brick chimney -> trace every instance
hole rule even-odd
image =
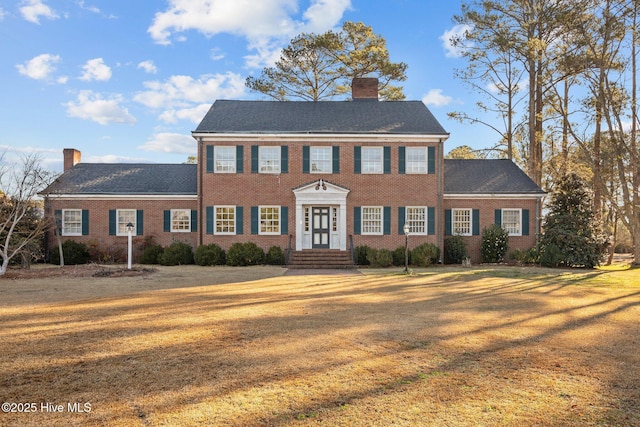
[[[354,78],[352,81],[352,100],[359,100],[363,99],[370,100],[378,100],[378,78]]]
[[[68,148],[63,149],[64,167],[63,171],[65,172],[77,164],[81,162],[81,152],[75,149]]]

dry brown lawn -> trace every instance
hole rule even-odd
[[[74,269],[60,275],[52,269],[29,277],[0,278],[0,401],[16,404],[2,408],[21,412],[0,413],[0,425],[17,426],[200,426],[289,426],[316,425],[339,426],[640,426],[640,270],[576,271],[513,267],[431,268],[406,277],[397,270],[365,270],[362,275],[286,275],[280,267],[235,268],[190,266],[95,278]]]

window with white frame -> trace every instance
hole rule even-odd
[[[280,173],[281,169],[281,147],[275,147],[259,146],[259,173]]]
[[[191,210],[185,209],[172,209],[171,212],[171,232],[191,232]]]
[[[259,234],[280,234],[280,206],[260,206],[259,209],[259,222],[260,220]]]
[[[214,157],[215,173],[236,173],[236,147],[230,146],[214,146]]]
[[[304,210],[304,230],[305,232],[309,232],[310,230],[310,209],[309,207],[305,207]]]
[[[364,174],[368,173],[373,174],[379,174],[383,173],[383,147],[362,147],[361,152],[361,172]]]
[[[333,207],[331,208],[332,222],[332,230],[333,232],[337,232],[338,230],[338,209],[337,207]]]
[[[62,211],[62,236],[78,236],[82,235],[82,210],[78,209],[70,209]]]
[[[310,173],[332,173],[332,147],[310,147]]]
[[[215,234],[235,234],[236,230],[236,206],[215,206]]]
[[[405,152],[406,160],[406,173],[411,174],[427,174],[427,147],[407,147]]]
[[[410,234],[427,234],[427,207],[407,207],[405,213],[406,218],[406,222],[409,226],[409,230]]]
[[[452,231],[454,235],[468,236],[472,235],[472,209],[452,209]]]
[[[368,234],[379,235],[383,234],[383,211],[382,207],[362,207],[362,218],[361,220],[362,234]]]
[[[502,213],[501,227],[511,235],[517,236],[522,235],[521,220],[521,209],[502,209],[501,215]]]
[[[117,235],[122,236],[128,235],[127,224],[130,223],[133,227],[133,231],[134,236],[136,231],[136,226],[137,212],[135,209],[118,209],[117,212]]]

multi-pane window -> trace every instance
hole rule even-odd
[[[281,147],[273,147],[259,146],[259,173],[280,173],[281,169]]]
[[[171,211],[171,232],[191,232],[191,211],[187,209],[176,209]]]
[[[310,173],[332,173],[332,147],[310,147]]]
[[[382,207],[362,207],[362,218],[361,222],[362,230],[362,234],[374,234],[381,235],[383,232],[383,211]]]
[[[427,234],[427,228],[426,224],[427,220],[427,207],[406,207],[406,222],[409,226],[410,234]]]
[[[502,218],[501,225],[503,229],[509,233],[509,235],[521,235],[522,231],[521,226],[521,209],[502,209]]]
[[[280,206],[260,206],[259,209],[259,234],[280,234]]]
[[[338,208],[334,207],[331,208],[332,216],[332,230],[333,232],[337,232],[338,230]]]
[[[214,157],[215,173],[236,173],[236,147],[220,146],[214,146]]]
[[[423,174],[427,173],[427,147],[406,147],[406,173],[413,174]]]
[[[130,224],[132,225],[132,231],[135,235],[136,227],[136,215],[137,211],[134,209],[118,209],[117,212],[117,235],[123,236],[128,235],[127,225]]]
[[[62,210],[62,236],[77,236],[82,235],[82,210],[78,209],[74,209],[70,210]]]
[[[235,234],[236,218],[236,210],[235,206],[215,206],[215,234]]]
[[[452,231],[454,235],[458,235],[469,236],[472,234],[472,209],[452,209]]]
[[[310,230],[310,209],[309,207],[305,207],[304,210],[304,230],[305,232],[309,232]]]
[[[378,173],[383,173],[383,147],[362,147],[361,152],[361,173],[369,173],[373,174]]]

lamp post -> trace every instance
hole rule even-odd
[[[408,274],[408,236],[410,231],[410,227],[408,223],[404,223],[403,229],[405,236],[405,268],[404,272]]]
[[[128,267],[127,267],[130,271],[132,268],[132,232],[134,228],[133,224],[130,222],[126,224],[126,228],[128,233]]]

